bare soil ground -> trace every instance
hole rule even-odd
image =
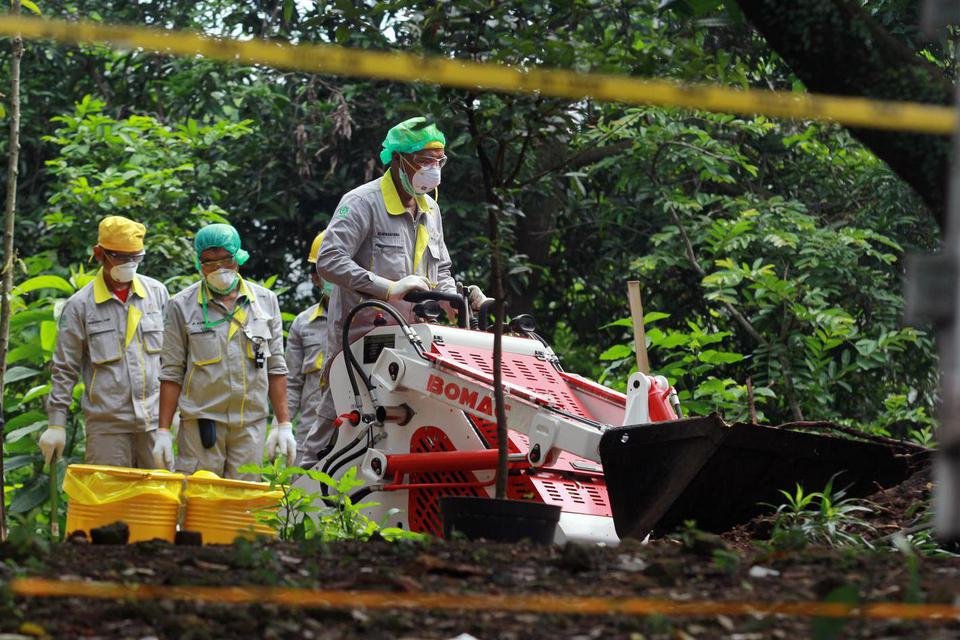
[[[684,543],[666,538],[645,544],[630,540],[615,548],[571,546],[549,548],[461,541],[420,544],[377,541],[329,544],[251,543],[224,546],[180,547],[155,541],[124,546],[57,545],[45,555],[30,557],[37,550],[0,547],[0,556],[9,558],[0,567],[0,640],[17,637],[210,639],[219,638],[455,638],[464,634],[480,639],[592,638],[669,639],[710,638],[959,638],[960,620],[918,621],[853,619],[836,621],[774,615],[679,617],[610,615],[602,616],[419,610],[308,610],[266,605],[220,605],[162,600],[145,602],[13,597],[4,585],[14,576],[25,575],[79,581],[93,580],[164,585],[274,585],[323,589],[461,594],[525,594],[764,602],[822,601],[841,587],[852,588],[859,602],[903,602],[919,598],[921,602],[954,604],[960,594],[960,560],[953,558],[920,558],[916,565],[895,550],[842,550],[810,546],[800,551],[775,552],[751,542],[770,524],[762,519],[721,536],[704,535]],[[911,525],[930,491],[928,476],[920,473],[902,485],[876,495],[872,525],[880,536]]]

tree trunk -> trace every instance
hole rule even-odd
[[[3,277],[0,292],[0,543],[7,539],[4,481],[3,444],[5,437],[4,395],[5,385],[3,381],[6,371],[6,357],[8,353],[10,309],[9,295],[12,288],[13,272],[15,263],[14,246],[14,229],[20,144],[19,140],[20,118],[20,63],[23,52],[23,41],[19,36],[13,38],[11,63],[10,124],[3,244]],[[20,13],[20,0],[12,0],[11,14],[15,16]]]
[[[577,170],[626,151],[635,143],[631,139],[604,146],[588,148],[571,154],[568,144],[548,141],[537,147],[539,163],[532,177],[525,177],[505,186],[520,189],[519,201],[524,215],[517,220],[516,231],[516,247],[519,252],[525,254],[529,263],[535,267],[528,275],[527,283],[514,295],[508,295],[512,314],[533,313],[545,271],[549,272],[556,260],[551,255],[554,239],[557,233],[556,224],[558,213],[568,204],[563,192],[565,184],[562,172]]]
[[[490,285],[495,302],[494,307],[493,375],[495,419],[497,425],[498,459],[495,483],[495,498],[506,499],[508,479],[508,438],[502,381],[502,339],[504,315],[504,292],[502,270],[502,257],[501,236],[499,223],[502,203],[495,189],[495,173],[491,159],[484,151],[475,113],[471,105],[472,95],[466,107],[469,129],[475,144],[481,169],[485,199],[488,205],[488,231],[491,248],[491,280]]]
[[[953,103],[954,88],[943,73],[893,37],[865,12],[856,0],[810,0],[785,2],[781,0],[736,0],[746,17],[812,92],[893,100],[905,100],[948,105]],[[851,133],[912,187],[927,206],[943,233],[946,210],[949,160],[951,141],[948,137],[852,128]]]

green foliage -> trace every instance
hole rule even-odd
[[[374,158],[388,126],[413,115],[434,115],[449,141],[440,200],[456,278],[483,284],[489,270],[486,207],[498,206],[507,255],[509,313],[533,312],[570,370],[622,387],[634,363],[628,323],[610,322],[626,315],[624,281],[641,279],[648,316],[648,343],[654,368],[675,383],[687,413],[720,412],[732,420],[746,417],[746,379],[751,378],[761,420],[825,419],[928,443],[933,432],[936,373],[933,342],[925,332],[900,328],[902,254],[933,247],[937,234],[917,200],[887,167],[836,126],[597,103],[335,78],[86,45],[67,47],[36,41],[25,60],[20,205],[17,233],[20,263],[5,406],[9,422],[5,453],[13,499],[43,470],[36,449],[57,309],[70,292],[86,283],[97,218],[115,212],[145,221],[149,255],[142,272],[164,280],[173,292],[193,278],[189,241],[197,226],[229,216],[253,254],[244,274],[262,280],[273,274],[287,314],[301,306],[308,274],[301,258],[344,192],[383,171]],[[155,0],[109,4],[81,0],[42,7],[48,17],[153,24],[249,37],[333,43],[359,48],[421,52],[527,66],[534,65],[802,91],[802,84],[743,20],[733,1],[645,0],[626,4],[585,2],[459,1],[456,7],[392,0],[365,5],[336,2],[260,4]],[[900,2],[870,2],[867,10],[889,31],[949,70],[954,64],[939,44],[920,44],[912,14]],[[68,427],[68,462],[82,456],[82,419],[74,417]],[[9,68],[9,51],[2,50],[0,68]]]
[[[810,543],[819,543],[837,547],[851,546],[872,548],[863,535],[875,530],[861,515],[872,511],[869,501],[843,497],[847,491],[834,489],[834,476],[821,492],[806,492],[798,483],[794,493],[781,491],[787,501],[776,508],[770,542],[776,547],[790,549]]]
[[[49,516],[48,509],[50,470],[45,468],[36,441],[48,423],[43,403],[51,388],[49,364],[55,347],[56,318],[66,299],[77,289],[87,283],[92,275],[81,266],[66,277],[45,273],[53,264],[52,254],[45,253],[26,258],[22,263],[27,278],[13,290],[11,295],[10,350],[7,357],[8,368],[5,375],[4,406],[7,417],[4,427],[4,479],[11,491],[8,499],[9,511],[23,527],[33,523],[40,535],[49,536]],[[62,477],[67,464],[82,461],[83,448],[78,441],[78,434],[82,432],[82,419],[77,415],[83,388],[82,382],[75,390],[71,416],[67,425],[67,441],[63,456],[57,464],[57,488],[62,482]],[[61,511],[55,516],[64,520],[61,500]]]
[[[41,229],[45,244],[72,258],[80,258],[96,241],[97,222],[106,215],[126,215],[144,223],[148,229],[145,241],[148,259],[142,268],[145,273],[162,280],[194,273],[193,254],[190,239],[197,228],[211,222],[225,222],[226,213],[220,206],[236,168],[230,158],[231,143],[251,132],[250,121],[232,122],[222,120],[203,126],[193,119],[174,125],[164,124],[153,117],[136,115],[117,120],[105,113],[105,103],[88,95],[75,105],[74,113],[53,118],[58,128],[43,140],[58,148],[58,156],[46,163],[52,179],[48,211],[44,214]]]
[[[933,342],[922,330],[899,327],[902,236],[917,242],[917,213],[904,213],[903,201],[888,199],[877,160],[827,126],[809,125],[796,134],[793,125],[707,114],[681,115],[645,107],[599,125],[588,137],[598,143],[614,140],[632,140],[633,157],[617,164],[615,191],[638,202],[646,220],[660,222],[645,251],[629,267],[643,283],[657,283],[645,305],[671,315],[647,330],[654,368],[677,385],[691,414],[717,410],[736,420],[745,417],[746,378],[751,378],[762,419],[782,421],[801,417],[845,421],[882,434],[892,422],[908,423],[908,430],[929,427],[936,386]],[[631,363],[623,342],[599,356],[612,362],[606,371],[624,379]],[[652,186],[623,178],[643,172],[652,176]],[[865,203],[859,194],[868,188],[882,195]],[[593,170],[603,180],[611,168],[601,162]],[[848,192],[837,184],[841,175]],[[782,187],[771,194],[769,184]],[[824,193],[835,199],[824,204]]]
[[[740,555],[735,552],[723,549],[718,549],[713,551],[713,565],[721,572],[728,575],[732,575],[736,573],[740,567],[741,562]]]
[[[694,320],[687,320],[685,328],[663,330],[656,326],[645,330],[648,352],[660,357],[655,373],[666,376],[669,382],[679,388],[678,396],[686,413],[693,415],[704,415],[714,411],[729,418],[741,420],[748,417],[747,387],[724,375],[727,369],[726,365],[743,361],[746,356],[723,348],[724,339],[730,336],[730,332],[710,332]],[[600,359],[610,362],[599,380],[603,381],[625,370],[628,374],[636,371],[634,346],[632,340],[628,343],[615,345],[600,355]],[[755,386],[753,390],[756,406],[761,407],[766,399],[776,397],[769,387]],[[648,327],[659,320],[669,318],[667,313],[647,313],[644,324]],[[626,378],[618,376],[614,382],[622,391],[625,387]],[[630,319],[622,319],[607,326],[630,326]],[[763,420],[765,416],[761,408],[757,412],[758,419]]]
[[[924,602],[925,596],[920,586],[919,569],[919,559],[914,547],[908,539],[902,534],[896,534],[893,538],[893,546],[904,556],[908,571],[909,579],[904,596],[904,601],[911,604],[918,604]]]
[[[317,470],[288,466],[279,458],[272,463],[263,466],[249,465],[242,466],[240,472],[261,474],[264,480],[270,483],[271,489],[279,489],[283,494],[280,511],[261,514],[261,521],[276,528],[281,539],[301,541],[316,538],[323,542],[342,540],[366,540],[376,534],[388,540],[423,540],[424,535],[375,522],[363,513],[364,508],[377,506],[375,502],[354,504],[350,493],[364,485],[363,481],[356,479],[356,467],[351,467],[337,480],[327,474]],[[310,492],[293,485],[299,476],[305,476],[330,488],[330,495]],[[390,511],[382,522],[387,521],[394,511]]]
[[[813,619],[811,626],[812,637],[816,640],[833,640],[841,637],[844,628],[848,625],[849,618],[841,616],[839,617],[818,617]],[[824,602],[846,605],[852,609],[860,603],[860,588],[854,584],[844,584],[834,589],[824,598]]]
[[[59,151],[47,164],[51,182],[50,207],[39,221],[33,221],[33,252],[20,262],[23,279],[12,291],[10,347],[3,406],[7,415],[4,432],[5,480],[14,488],[10,501],[10,514],[20,517],[49,517],[41,512],[49,497],[49,479],[35,441],[47,424],[43,401],[50,390],[49,364],[56,344],[57,319],[66,299],[93,279],[96,269],[81,264],[96,240],[98,220],[107,215],[125,215],[146,223],[148,259],[140,269],[145,273],[167,281],[173,292],[194,279],[193,254],[189,239],[195,229],[209,222],[223,221],[224,211],[215,205],[227,190],[234,166],[229,160],[229,143],[249,133],[249,122],[219,122],[203,126],[192,120],[170,126],[152,117],[134,115],[119,120],[105,114],[105,102],[86,96],[76,105],[72,114],[54,117],[59,128],[43,139]],[[81,382],[75,389],[65,451],[58,470],[60,478],[66,465],[82,460],[80,400],[84,389]],[[81,263],[65,269],[62,264]]]

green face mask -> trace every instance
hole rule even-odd
[[[410,179],[402,168],[399,170],[399,174],[401,185],[406,193],[411,196],[421,195],[415,191]]]

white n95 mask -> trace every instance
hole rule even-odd
[[[223,294],[228,293],[233,290],[238,281],[238,274],[234,269],[221,268],[205,276],[206,281],[209,287],[216,293]]]
[[[115,281],[121,283],[128,283],[132,281],[137,271],[138,265],[136,262],[129,262],[113,266],[110,270],[110,277]]]

